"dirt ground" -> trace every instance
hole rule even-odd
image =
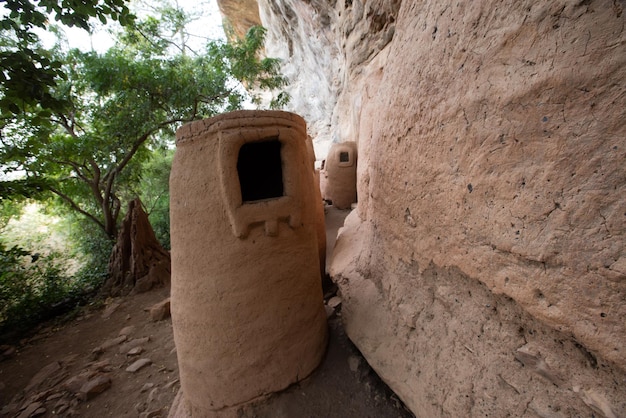
[[[147,310],[168,297],[168,289],[159,289],[146,293],[96,302],[82,309],[72,320],[57,320],[43,325],[34,335],[0,351],[0,417],[14,418],[70,416],[83,417],[167,417],[172,402],[179,389],[178,368],[170,318],[154,321]],[[330,339],[326,356],[318,369],[306,379],[256,405],[249,406],[240,411],[240,417],[304,418],[309,417],[345,418],[388,417],[408,418],[413,416],[380,380],[346,336],[341,325],[341,304],[329,316]],[[337,230],[348,212],[328,207],[327,213],[328,253],[332,248]],[[334,296],[333,284],[325,283],[325,302]]]

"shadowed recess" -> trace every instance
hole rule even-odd
[[[283,181],[281,151],[281,142],[276,138],[271,138],[260,142],[245,143],[240,149],[238,159],[237,166],[242,198],[242,202],[248,202],[276,198],[283,196]]]

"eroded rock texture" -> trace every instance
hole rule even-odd
[[[304,116],[317,143],[320,158],[330,142],[357,141],[359,147],[358,208],[349,218],[338,240],[331,272],[341,289],[347,332],[371,364],[418,416],[542,416],[626,416],[626,239],[626,41],[624,1],[376,1],[340,0],[336,2],[260,0],[261,19],[271,32],[267,55],[284,57],[293,83],[294,111]]]
[[[226,33],[229,38],[243,38],[250,27],[260,25],[261,23],[259,14],[258,5],[256,0],[217,0],[218,6],[223,17],[223,24]]]
[[[104,294],[115,296],[133,291],[137,293],[148,291],[154,287],[169,286],[171,273],[169,252],[163,248],[157,240],[147,215],[143,209],[141,201],[137,198],[129,202],[128,211],[124,219],[109,261],[109,277],[100,291]]]

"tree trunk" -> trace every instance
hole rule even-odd
[[[170,254],[161,245],[156,238],[147,216],[139,199],[135,199],[129,203],[129,209],[124,219],[109,261],[109,277],[103,287],[103,293],[115,296],[122,294],[127,294],[133,291],[137,293],[145,292],[157,286],[169,285],[171,273],[170,264]]]

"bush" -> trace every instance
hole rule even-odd
[[[73,245],[67,245],[65,255],[50,250],[45,256],[37,252],[25,250],[16,244],[10,247],[0,241],[0,334],[22,334],[41,322],[68,311],[86,302],[94,295],[107,278],[108,260],[114,243],[99,230],[85,228],[80,223],[76,223],[69,238]],[[71,270],[65,265],[70,261],[76,265]]]
[[[58,254],[52,254],[42,257],[15,246],[9,249],[0,243],[0,333],[8,330],[17,331],[23,331],[33,326],[52,315],[55,310],[64,300],[67,296],[70,279],[63,274],[63,270],[59,264]]]
[[[74,256],[81,259],[81,267],[74,275],[71,282],[69,291],[72,296],[78,299],[83,299],[87,296],[92,295],[97,291],[106,280],[108,273],[108,264],[114,242],[99,229],[89,228],[89,224],[84,220],[78,223],[80,227],[76,229],[71,238],[76,247],[76,252]]]

